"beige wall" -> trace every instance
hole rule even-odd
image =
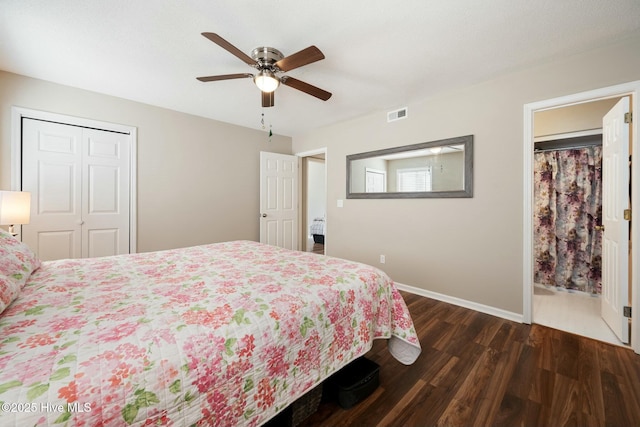
[[[601,129],[603,116],[617,103],[620,98],[614,98],[580,104],[537,112],[535,113],[534,124],[534,137],[541,137],[588,130]]]
[[[386,123],[386,110],[294,137],[293,147],[295,153],[327,146],[328,254],[369,263],[383,268],[396,282],[517,313],[523,313],[523,224],[523,108],[524,104],[640,79],[640,36],[615,45],[516,72],[494,80],[439,95],[421,102],[408,103],[410,113],[408,119]],[[350,154],[459,136],[474,134],[474,197],[467,199],[448,199],[344,200],[344,208],[337,208],[336,199],[345,199],[345,157]],[[379,254],[386,254],[386,265],[378,264]]]
[[[126,100],[50,83],[0,71],[0,189],[9,189],[11,184],[11,105],[138,127],[138,135],[138,206],[138,252],[148,251],[235,239],[259,240],[259,150],[291,154],[291,138],[274,135],[270,143],[266,133]]]

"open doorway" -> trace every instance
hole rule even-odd
[[[301,222],[301,230],[300,234],[301,238],[301,247],[304,251],[311,252],[318,254],[326,254],[325,247],[327,240],[326,211],[326,149],[322,149],[317,151],[297,154],[301,160],[301,165],[300,169],[301,173]]]
[[[534,113],[533,135],[534,139],[534,198],[533,202],[534,246],[534,263],[533,322],[618,345],[624,344],[607,325],[601,316],[602,280],[602,201],[603,197],[602,172],[603,131],[602,119],[621,98],[615,97],[572,105],[562,106]]]
[[[535,142],[547,143],[547,148],[554,149],[553,144],[563,143],[576,146],[602,134],[602,114],[597,113],[600,125],[580,125],[577,129],[574,123],[583,122],[586,118],[584,114],[576,120],[569,120],[567,115],[590,109],[608,109],[607,104],[613,104],[622,97],[627,96],[630,100],[631,109],[637,109],[637,95],[640,90],[640,81],[632,83],[525,105],[524,195],[524,305],[523,316],[526,323],[538,323],[601,340],[621,344],[613,338],[608,340],[609,332],[597,315],[592,316],[594,322],[600,322],[598,327],[590,326],[581,318],[582,314],[570,311],[573,303],[580,302],[591,306],[591,311],[599,309],[600,305],[595,287],[586,283],[585,287],[573,284],[559,288],[553,284],[537,283],[541,277],[535,273],[537,265],[534,216],[536,208],[535,193]],[[632,218],[629,236],[629,280],[624,279],[628,289],[628,304],[638,306],[638,275],[632,273],[638,271],[638,262],[632,254],[631,241],[638,241],[637,219]],[[557,129],[550,131],[545,124],[545,120],[553,116],[566,124],[573,121],[573,129]],[[640,347],[637,321],[632,318],[631,345],[636,353],[640,353]],[[632,122],[630,131],[631,139],[629,150],[638,152],[637,125]],[[637,164],[630,162],[631,174],[631,185],[637,185],[640,176]],[[638,207],[638,200],[632,200],[633,207]],[[558,303],[558,308],[553,308],[551,303]]]

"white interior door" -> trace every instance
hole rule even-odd
[[[602,217],[604,229],[602,241],[602,279],[601,316],[623,343],[629,343],[629,321],[623,314],[623,307],[629,304],[629,221],[624,219],[624,211],[629,208],[629,148],[630,126],[625,120],[625,113],[629,113],[629,97],[624,97],[603,117],[603,162],[602,166],[603,192]]]
[[[83,223],[82,232],[82,257],[95,257],[129,253],[129,151],[129,136],[120,133],[84,128],[83,133],[83,180],[82,219]]]
[[[33,249],[41,260],[102,256],[129,253],[129,218],[130,140],[129,135],[39,120],[23,118],[22,135],[22,190],[32,192],[32,208],[30,224],[23,226],[23,241]]]
[[[373,169],[371,168],[365,168],[365,192],[369,193],[380,192],[387,192],[387,186],[386,171]]]
[[[260,242],[290,249],[298,250],[298,156],[266,152],[260,152]]]
[[[81,231],[82,219],[81,208],[82,174],[81,169],[82,153],[81,148],[82,128],[32,119],[23,119],[22,170],[23,174],[22,189],[32,193],[30,224],[23,226],[23,241],[43,260],[81,257]]]

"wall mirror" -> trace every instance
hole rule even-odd
[[[473,135],[464,136],[349,155],[347,157],[346,186],[348,199],[409,198],[473,198]]]

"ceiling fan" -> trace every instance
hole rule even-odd
[[[320,60],[325,58],[321,51],[314,45],[286,57],[277,49],[270,47],[256,47],[249,56],[215,33],[203,32],[203,36],[215,43],[258,71],[256,75],[249,73],[242,73],[200,77],[196,79],[203,82],[244,78],[252,78],[262,93],[262,107],[274,107],[274,91],[281,83],[325,101],[332,97],[331,93],[310,84],[286,75],[277,75]]]

